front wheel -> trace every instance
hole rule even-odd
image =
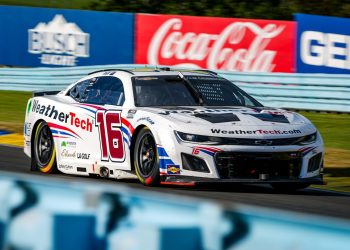
[[[152,133],[149,129],[145,127],[140,132],[137,137],[135,145],[133,158],[134,160],[136,174],[141,183],[147,186],[154,186],[159,185],[160,181],[159,162],[159,158],[158,156],[156,143]]]
[[[44,173],[48,173],[56,171],[56,152],[52,135],[51,131],[49,127],[46,122],[42,121],[37,127],[35,131],[34,144],[32,159],[32,165],[31,170],[38,170]]]

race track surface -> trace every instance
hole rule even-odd
[[[323,191],[309,188],[304,190],[289,194],[277,193],[268,186],[262,185],[232,185],[228,186],[219,185],[208,187],[172,187],[166,186],[146,188],[136,181],[122,181],[83,177],[60,174],[56,174],[55,177],[86,182],[95,183],[107,182],[117,185],[126,185],[133,188],[165,193],[169,193],[213,200],[225,206],[229,206],[233,204],[244,204],[275,208],[318,215],[323,215],[336,217],[350,219],[350,195],[335,192]],[[0,146],[0,170],[39,175],[44,175],[36,172],[29,172],[30,159],[23,153],[23,148]],[[47,178],[51,178],[48,174]]]

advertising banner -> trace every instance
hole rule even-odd
[[[350,74],[350,19],[346,18],[329,17],[323,16],[300,14],[296,14],[295,18],[298,24],[297,39],[297,72],[304,73],[327,73]]]
[[[107,64],[128,63],[133,63],[133,25],[134,18],[133,14],[70,10],[4,6],[0,6],[0,29],[2,36],[0,40],[0,64],[19,66],[73,66]]]
[[[168,15],[136,14],[136,35],[135,39],[136,49],[135,61],[139,64],[149,64],[172,65],[187,67],[206,68],[216,70],[241,71],[248,72],[294,72],[294,53],[295,31],[295,23],[291,21],[257,20],[249,19],[203,17]]]

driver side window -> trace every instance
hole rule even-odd
[[[124,104],[125,99],[123,85],[120,79],[110,76],[102,76],[100,77],[94,78],[78,83],[72,88],[70,92],[70,96],[78,101],[83,103],[87,103],[105,105],[105,104],[121,106]]]
[[[88,87],[91,80],[90,79],[77,83],[69,92],[69,96],[76,100],[76,101],[80,102],[85,98],[86,92],[87,87]]]

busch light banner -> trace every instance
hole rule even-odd
[[[0,27],[2,38],[0,41],[0,64],[20,66],[73,66],[122,63],[133,63],[133,14],[100,12],[38,8],[0,6]]]
[[[350,69],[350,19],[344,18],[320,16],[315,15],[297,14],[294,16],[298,23],[297,40],[297,72],[304,73],[327,73],[350,74]]]
[[[259,20],[247,19],[203,17],[167,15],[136,14],[136,35],[135,39],[136,45],[136,63],[145,64],[175,65],[182,67],[187,67],[206,68],[216,70],[220,70],[254,72],[294,72],[294,53],[295,31],[295,23],[290,21]]]

